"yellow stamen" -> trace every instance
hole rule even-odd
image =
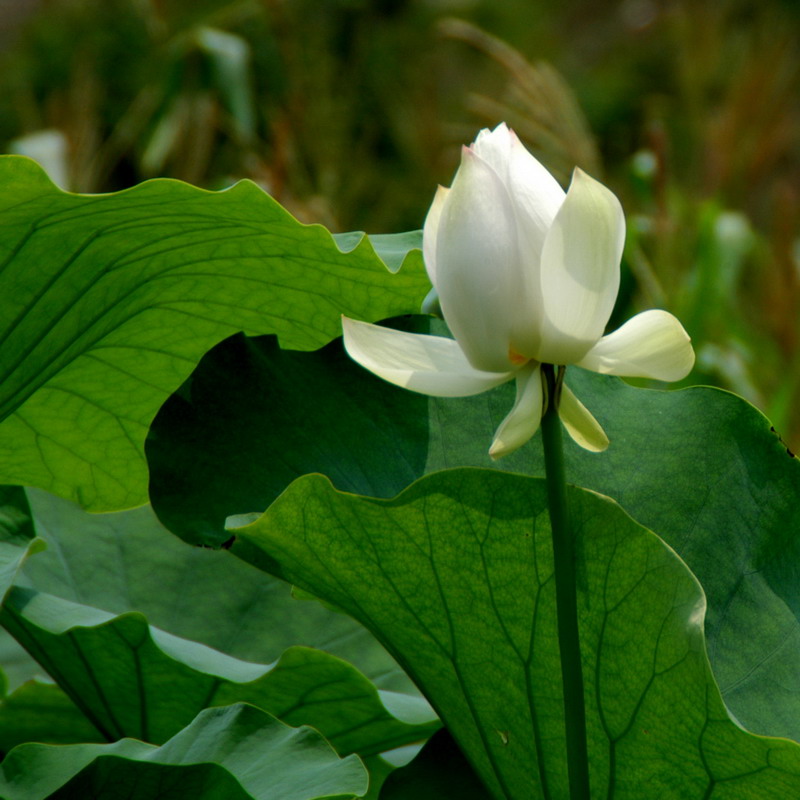
[[[514,366],[521,366],[528,362],[529,359],[515,351],[512,347],[509,347],[508,355],[509,359]]]

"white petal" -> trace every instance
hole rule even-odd
[[[544,315],[541,276],[541,259],[546,236],[565,198],[565,193],[553,176],[527,151],[512,130],[507,184],[516,216],[518,233],[519,249],[524,266],[522,274],[521,298],[524,302],[525,312],[517,316],[517,325],[512,331],[512,345],[516,351],[528,357],[534,357],[541,352],[542,322]]]
[[[672,314],[662,310],[649,310],[636,315],[617,330],[601,339],[578,364],[599,373],[673,381],[682,379],[692,370],[695,358],[690,338],[681,324]]]
[[[431,282],[435,287],[435,263],[436,241],[439,222],[443,205],[449,192],[448,188],[439,186],[425,220],[423,228],[423,256],[426,269]]]
[[[546,237],[542,254],[541,272],[544,312],[541,352],[536,355],[537,360],[555,364],[568,364],[578,362],[601,337],[614,305],[619,287],[621,257],[625,235],[624,216],[619,202],[612,192],[577,168],[565,199]]]
[[[482,130],[471,149],[494,170],[509,195],[516,224],[520,268],[515,277],[517,283],[513,311],[507,312],[514,323],[510,331],[510,345],[520,355],[531,357],[540,349],[541,335],[540,331],[543,314],[541,298],[540,261],[546,234],[565,197],[564,191],[546,169],[528,152],[514,132],[501,123],[493,131]]]
[[[436,237],[436,285],[444,318],[472,366],[480,371],[505,372],[513,367],[509,358],[510,332],[520,308],[521,267],[517,247],[516,222],[508,193],[494,170],[474,152],[464,147],[461,165],[442,209]]]
[[[449,338],[408,333],[342,317],[343,336],[346,352],[359,364],[390,383],[430,396],[457,397],[478,394],[511,379],[513,373],[492,373],[475,370],[469,363],[455,340]]]
[[[524,367],[517,375],[517,389],[515,405],[496,431],[495,437],[489,451],[491,458],[497,459],[513,452],[528,441],[535,433],[540,424],[542,413],[543,391],[542,384],[541,365]]]
[[[601,426],[593,416],[564,383],[563,385],[558,409],[560,418],[572,439],[580,446],[587,450],[594,452],[601,452],[608,447],[609,441]]]
[[[483,160],[491,166],[503,182],[507,183],[513,135],[505,123],[501,123],[492,130],[484,129],[480,131],[471,148]]]
[[[492,167],[511,193],[513,204],[521,206],[522,216],[537,229],[540,239],[535,253],[541,253],[544,237],[564,199],[565,193],[556,180],[538,160],[527,150],[514,132],[502,123],[491,131],[485,129],[480,132],[472,147],[473,151]]]
[[[547,170],[522,144],[516,135],[511,131],[511,147],[508,184],[512,199],[520,214],[519,221],[524,224],[530,244],[537,254],[541,254],[546,235],[565,199],[565,192],[554,178]]]

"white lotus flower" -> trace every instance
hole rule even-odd
[[[344,344],[352,359],[389,382],[431,396],[469,396],[514,379],[517,387],[516,403],[496,432],[489,454],[495,459],[512,452],[533,436],[540,424],[545,400],[540,365],[577,365],[600,373],[674,381],[687,376],[695,360],[689,337],[677,319],[664,310],[650,310],[636,315],[611,335],[603,335],[618,293],[625,226],[621,204],[607,188],[576,168],[567,193],[503,123],[492,131],[482,130],[473,144],[462,149],[462,161],[451,188],[439,187],[423,228],[423,252],[427,270],[453,338],[406,333],[343,317]],[[600,451],[608,445],[608,438],[594,417],[564,384],[559,403],[559,416],[573,439],[587,450]]]

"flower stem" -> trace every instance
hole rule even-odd
[[[542,368],[546,383],[548,403],[542,422],[542,429],[548,497],[548,503],[553,545],[557,619],[563,689],[570,800],[589,800],[590,793],[584,693],[578,624],[574,541],[568,511],[562,441],[561,423],[558,415],[557,404],[563,377],[563,367],[557,375],[554,366],[545,364]]]

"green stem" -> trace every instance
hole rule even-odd
[[[562,368],[557,376],[553,366],[545,364],[542,368],[546,383],[548,403],[542,422],[542,426],[549,509],[553,544],[558,633],[563,687],[570,800],[589,800],[590,794],[584,692],[579,638],[574,541],[568,511],[562,441],[562,430],[557,408],[563,374]]]

